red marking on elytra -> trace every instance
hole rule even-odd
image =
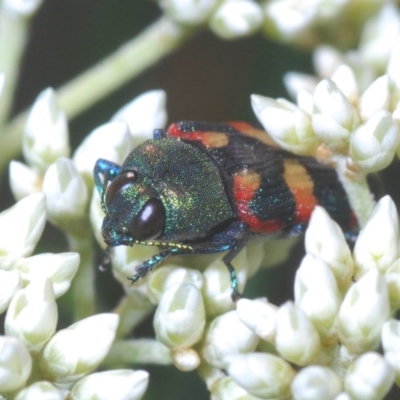
[[[295,199],[296,209],[295,214],[296,212],[296,222],[308,222],[315,207],[318,203],[316,198],[306,189],[291,189],[292,193]]]

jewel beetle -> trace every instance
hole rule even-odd
[[[102,235],[109,249],[115,246],[141,244],[159,246],[160,252],[137,267],[137,273],[129,278],[134,283],[171,255],[204,254],[226,252],[223,259],[230,273],[233,301],[239,297],[237,278],[231,262],[253,235],[262,235],[268,238],[276,238],[294,236],[303,233],[316,204],[323,206],[334,220],[347,232],[354,227],[356,222],[345,192],[334,169],[318,162],[315,158],[294,155],[280,148],[265,131],[243,122],[235,122],[224,124],[213,124],[190,121],[183,121],[171,125],[166,131],[159,129],[154,131],[153,138],[142,143],[131,152],[121,166],[103,159],[97,161],[94,170],[95,184],[100,195],[105,216],[102,226]]]

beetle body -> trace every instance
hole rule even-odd
[[[136,268],[138,273],[129,279],[136,281],[170,255],[227,252],[223,259],[231,274],[233,299],[238,298],[237,280],[231,261],[243,247],[251,235],[263,235],[269,237],[285,237],[297,235],[303,232],[315,206],[319,204],[347,231],[354,227],[355,221],[347,197],[334,169],[319,163],[314,158],[296,156],[279,148],[267,133],[246,123],[210,124],[189,121],[172,124],[167,131],[155,130],[154,139],[146,141],[133,150],[121,166],[101,159],[97,161],[95,168],[95,182],[101,196],[103,209],[106,215],[102,227],[102,234],[108,246],[141,244],[158,245],[161,249],[160,253]]]

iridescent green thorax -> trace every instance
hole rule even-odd
[[[226,194],[219,169],[207,154],[195,146],[173,139],[163,139],[161,140],[148,140],[133,150],[122,166],[122,170],[139,170],[139,176],[143,177],[143,186],[152,188],[164,204],[166,215],[165,227],[162,239],[167,240],[190,240],[205,236],[220,224],[233,218],[234,214]]]

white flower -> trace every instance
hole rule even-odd
[[[340,91],[344,94],[351,104],[356,105],[358,101],[359,94],[358,91],[358,87],[355,75],[352,69],[346,64],[342,64],[337,68],[335,72],[332,76],[331,79],[337,86]]]
[[[250,35],[258,30],[263,20],[263,15],[261,7],[255,2],[251,0],[229,0],[222,3],[222,4],[212,16],[210,22],[210,28],[219,36],[225,39],[233,39]]]
[[[394,319],[390,319],[383,325],[382,332],[382,345],[384,352],[384,356],[386,360],[391,366],[394,370],[396,375],[396,384],[399,385],[400,381],[400,322]]]
[[[0,101],[3,93],[3,92],[6,80],[6,77],[4,73],[0,73]]]
[[[275,338],[275,327],[278,307],[270,303],[265,299],[258,299],[252,300],[243,298],[238,301],[236,310],[239,318],[248,328],[261,338],[270,342],[274,342]]]
[[[310,2],[300,3],[295,0],[290,0],[288,1],[271,1],[265,3],[266,25],[266,29],[274,32],[275,36],[278,35],[287,41],[295,39],[297,42],[301,42],[307,31],[310,28],[317,17],[317,2]]]
[[[37,399],[44,400],[65,400],[65,393],[64,393],[49,382],[45,381],[40,381],[34,383],[28,387],[20,391],[15,398],[15,400],[33,400]]]
[[[398,310],[400,307],[400,258],[387,269],[384,275],[388,286],[389,297],[390,301],[391,310],[394,311]]]
[[[4,326],[7,335],[16,337],[22,341],[31,353],[36,354],[43,348],[45,344],[55,332],[58,316],[57,306],[55,300],[53,289],[50,281],[46,279],[44,280],[37,280],[31,283],[24,289],[22,289],[16,293],[11,302],[7,312]]]
[[[33,15],[42,4],[42,0],[3,0],[2,6],[6,11],[13,15],[25,18]]]
[[[26,383],[30,375],[32,366],[32,359],[26,347],[16,338],[4,336],[0,336],[0,395],[15,391],[25,386]]]
[[[333,399],[340,393],[342,386],[340,379],[331,369],[326,367],[314,365],[301,369],[294,379],[291,387],[294,400],[323,400]]]
[[[94,182],[93,173],[95,164],[98,159],[102,158],[115,163],[122,163],[133,148],[133,140],[130,134],[126,121],[117,120],[119,121],[110,122],[102,125],[93,130],[83,141],[74,153],[73,160],[77,169],[82,176],[89,187],[92,187]]]
[[[252,95],[251,99],[253,110],[257,117],[271,137],[283,148],[294,153],[304,155],[310,155],[314,153],[319,143],[319,139],[315,135],[312,128],[310,115],[305,112],[292,103],[284,99],[274,99],[257,95]]]
[[[344,62],[342,54],[334,47],[326,45],[321,45],[316,48],[313,53],[313,59],[314,67],[318,76],[325,78],[331,78],[334,73]]]
[[[351,138],[350,147],[350,156],[358,167],[366,173],[378,171],[388,166],[392,161],[399,143],[399,129],[397,123],[389,112],[384,110],[376,111],[374,115],[355,130]]]
[[[218,368],[224,368],[226,365],[226,356],[233,354],[250,352],[254,351],[259,341],[258,337],[239,320],[236,311],[230,311],[214,319],[211,323],[207,332],[203,349],[203,355],[209,364]]]
[[[43,350],[40,361],[40,366],[44,373],[50,376],[52,381],[61,384],[62,386],[69,387],[80,378],[94,370],[104,358],[107,354],[114,340],[119,318],[116,314],[99,314],[82,320],[72,325],[65,329],[59,331],[52,337]]]
[[[69,289],[72,280],[78,270],[80,259],[79,253],[67,252],[68,253],[51,254],[49,253],[36,255],[28,258],[23,258],[19,259],[15,267],[18,271],[25,286],[26,285],[36,280],[49,279],[53,286],[54,294],[56,298],[60,297]]]
[[[301,366],[309,364],[315,360],[319,353],[321,348],[320,338],[316,330],[304,312],[298,308],[291,302],[287,302],[279,308],[276,326],[276,337],[275,341],[278,352],[285,358],[291,362]]]
[[[360,353],[374,349],[378,346],[380,338],[381,329],[385,321],[389,318],[390,312],[390,308],[387,285],[385,280],[381,274],[375,269],[371,269],[357,282],[352,285],[346,294],[340,309],[338,317],[338,322],[339,336],[340,340],[351,353]]]
[[[68,230],[73,230],[79,227],[78,221],[87,215],[88,190],[82,178],[79,174],[73,162],[69,159],[65,158],[61,158],[54,164],[49,167],[45,175],[43,183],[43,191],[46,195],[46,200],[48,215],[51,222]]]
[[[259,399],[251,395],[243,388],[236,383],[230,376],[224,376],[214,381],[210,389],[211,393],[211,399],[214,400],[257,400]]]
[[[157,339],[162,343],[169,347],[189,347],[195,344],[201,339],[205,325],[205,312],[203,300],[199,290],[194,284],[175,284],[166,290],[161,297],[153,322],[154,327]]]
[[[31,109],[26,124],[23,139],[22,148],[24,156],[30,166],[37,168],[42,173],[60,157],[68,157],[70,152],[68,140],[68,130],[66,116],[59,108],[56,101],[56,96],[53,89],[48,88],[39,95]]]
[[[390,84],[392,91],[392,101],[396,104],[400,99],[400,80],[398,72],[400,68],[400,34],[398,34],[392,46],[389,60],[386,71]]]
[[[149,298],[154,304],[158,304],[164,292],[175,284],[194,284],[200,291],[203,284],[202,274],[199,271],[191,269],[176,266],[168,264],[162,267],[156,268],[156,270],[149,275],[148,284],[148,294]]]
[[[292,99],[298,99],[299,93],[300,91],[304,91],[310,94],[313,93],[318,83],[318,79],[314,76],[302,73],[294,72],[289,72],[284,75],[283,80],[284,85],[289,94]],[[311,114],[312,109],[305,109],[298,103],[297,103],[301,109]]]
[[[31,255],[43,231],[46,220],[45,197],[43,194],[33,194],[21,200],[12,207],[6,210],[0,214],[0,269],[11,269],[18,258]]]
[[[351,278],[353,273],[353,261],[350,250],[347,244],[342,231],[337,223],[331,219],[327,212],[321,206],[316,206],[312,214],[305,236],[305,247],[307,253],[319,258],[329,265],[336,279],[338,286],[341,290],[347,289],[351,282]]]
[[[395,204],[389,196],[384,196],[377,204],[368,219],[367,223],[361,231],[357,239],[354,250],[355,272],[356,277],[359,277],[371,269],[377,269],[383,273],[399,258],[399,248],[398,215]]]
[[[394,379],[394,371],[380,354],[373,352],[362,354],[352,365],[349,366],[344,382],[345,391],[350,395],[351,399],[358,400],[370,400],[383,399],[392,386]]]
[[[160,5],[165,12],[173,19],[181,23],[195,25],[203,23],[207,21],[217,4],[217,0],[159,0]]]
[[[9,167],[9,178],[11,190],[16,200],[20,200],[30,195],[41,191],[42,182],[42,178],[40,174],[35,170],[18,161],[11,161]]]
[[[389,106],[390,95],[389,86],[389,81],[387,75],[383,75],[375,80],[364,92],[361,97],[359,103],[359,110],[361,118],[365,121],[372,117],[375,112],[382,110],[388,110]]]
[[[372,65],[376,71],[383,71],[386,66],[395,41],[396,37],[400,32],[400,16],[397,6],[391,2],[387,2],[378,13],[369,20],[367,24],[365,24],[360,41],[359,48],[359,52],[364,64]]]
[[[342,300],[332,271],[326,263],[310,255],[306,255],[296,273],[294,290],[296,305],[302,309],[309,318],[319,333],[324,344],[329,345],[333,344],[337,338],[337,331],[335,325],[336,318]]]
[[[0,314],[2,314],[8,307],[11,300],[17,291],[22,288],[22,284],[21,280],[20,275],[17,271],[13,270],[8,271],[0,269]]]
[[[140,370],[135,371],[129,370],[115,370],[100,372],[88,375],[75,384],[69,395],[70,400],[85,400],[89,399],[106,400],[137,400],[141,399],[147,389],[149,377],[148,372]]]
[[[144,93],[134,99],[129,103],[123,107],[112,117],[111,121],[124,121],[128,124],[129,130],[133,140],[133,147],[136,147],[140,143],[148,139],[153,139],[153,130],[164,128],[167,122],[166,99],[166,93],[162,90],[153,90]]]
[[[171,356],[175,366],[182,371],[192,371],[199,367],[201,360],[199,354],[192,348],[178,348],[180,347],[171,349]]]
[[[350,135],[359,124],[359,120],[356,111],[345,96],[333,81],[326,79],[319,83],[314,93],[314,108],[312,116],[312,124],[315,134],[326,144],[335,151],[346,151],[348,147]]]
[[[261,353],[251,353],[247,354],[239,354],[231,355],[226,357],[226,369],[231,378],[251,394],[264,399],[285,399],[290,397],[290,385],[296,373],[289,364],[281,358],[271,354]]]

